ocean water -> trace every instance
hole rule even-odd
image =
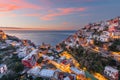
[[[54,46],[65,39],[69,36],[73,34],[74,33],[76,32],[74,31],[28,31],[24,30],[26,31],[20,30],[19,31],[17,30],[18,31],[12,30],[8,31],[4,31],[5,33],[10,35],[15,36],[21,39],[26,39],[30,40],[36,44],[37,45],[43,44],[41,43],[43,42],[48,44],[52,44],[50,45]]]

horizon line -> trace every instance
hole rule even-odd
[[[38,31],[75,31],[79,29],[72,29],[74,30],[68,29],[64,29],[66,30],[60,29],[51,29],[39,28],[26,28],[14,27],[0,27],[0,30],[17,30],[15,31],[20,30],[26,30],[31,31],[29,30],[33,31],[31,30]]]

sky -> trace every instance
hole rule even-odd
[[[120,0],[0,0],[0,26],[3,27],[9,27],[24,28],[28,29],[29,28],[43,30],[75,30],[79,29],[89,23],[96,22],[103,20],[111,19],[115,17],[120,16]]]

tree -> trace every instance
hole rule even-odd
[[[116,47],[120,46],[120,40],[114,40],[111,46],[109,46],[109,50],[117,52],[120,51],[119,48]]]
[[[38,64],[41,64],[43,60],[43,57],[40,57],[37,61]]]
[[[103,42],[99,41],[95,39],[94,41],[94,45],[99,46],[97,47],[102,47],[103,46]]]
[[[106,58],[102,57],[99,53],[91,52],[90,50],[86,50],[81,47],[77,48],[79,49],[75,49],[71,50],[70,54],[71,52],[71,55],[74,55],[72,56],[76,58],[76,61],[77,59],[80,64],[80,66],[81,68],[86,67],[88,71],[93,72],[97,72],[102,73],[104,69],[105,66],[110,64],[111,58]]]
[[[1,79],[0,77],[0,80],[9,80],[7,76],[5,75],[3,75]]]
[[[38,77],[33,80],[43,80],[43,78],[42,77]]]
[[[17,73],[23,71],[24,67],[24,65],[20,62],[15,62],[14,66],[13,67],[13,71],[15,71]]]
[[[5,75],[1,78],[0,79],[1,80],[14,80],[19,76],[17,74],[13,74],[15,75],[8,73],[10,74]]]

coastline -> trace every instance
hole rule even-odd
[[[118,29],[115,28],[114,29],[110,27],[114,24],[119,26],[116,27],[119,28],[120,23],[119,25],[117,22],[114,23],[110,21],[109,24],[107,22],[103,27],[101,24],[103,24],[102,22],[98,23],[89,24],[87,25],[83,28],[77,31],[61,42],[55,45],[56,46],[51,46],[51,44],[47,44],[43,42],[41,45],[37,46],[32,42],[29,40],[22,40],[18,38],[11,36],[6,35],[2,30],[1,32],[1,36],[2,34],[1,41],[1,50],[4,51],[8,50],[12,50],[11,54],[5,53],[5,55],[4,56],[1,54],[4,58],[0,60],[4,60],[4,68],[7,63],[8,69],[8,71],[5,67],[5,73],[6,72],[9,72],[11,69],[15,75],[19,72],[25,77],[23,78],[28,78],[34,80],[36,76],[37,77],[41,77],[42,79],[47,78],[49,79],[54,78],[55,80],[68,78],[71,80],[81,80],[79,79],[85,80],[89,79],[96,80],[107,80],[107,78],[114,80],[119,78],[118,74],[119,74],[119,47],[120,41],[119,37],[120,35],[111,35],[114,34],[119,34]],[[14,61],[16,62],[12,64],[16,66],[13,69],[7,61],[7,60],[12,61],[16,60]],[[110,73],[108,74],[110,74],[118,77],[112,77],[105,73],[106,72],[112,71],[112,69],[114,74]],[[116,51],[115,51],[111,48],[116,47]],[[6,54],[9,58],[6,58]],[[113,21],[115,20],[116,22],[116,17]],[[117,21],[119,22],[119,17]],[[111,30],[115,30],[116,31],[111,31]],[[20,65],[18,67],[17,63],[18,64]],[[106,26],[108,26],[107,28],[106,30]],[[97,26],[101,25],[100,27]],[[115,46],[111,45],[114,44]],[[112,42],[112,44],[109,43]],[[116,56],[118,57],[113,57]],[[23,74],[25,73],[26,75]],[[49,74],[51,75],[46,75]],[[55,76],[58,75],[57,77]]]

